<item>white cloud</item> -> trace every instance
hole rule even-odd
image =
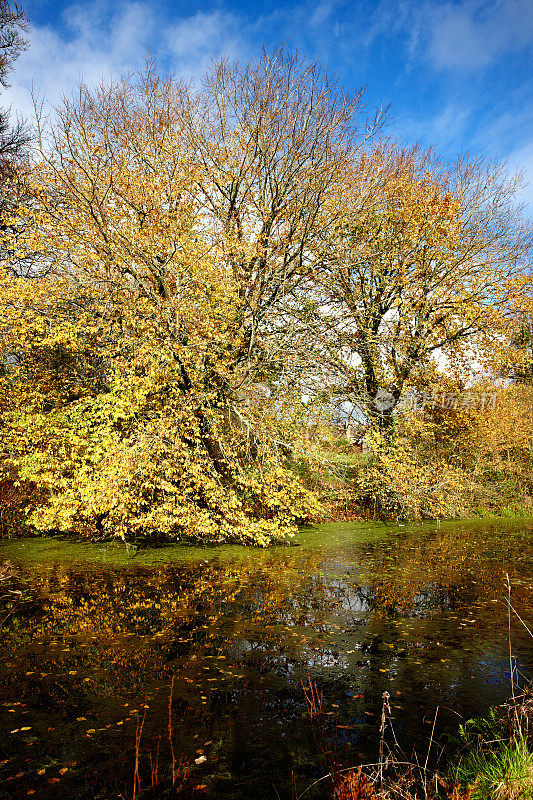
[[[199,12],[167,28],[164,39],[165,46],[176,70],[184,80],[188,80],[201,74],[214,58],[222,54],[237,60],[243,57],[248,48],[245,42],[243,21],[233,14],[216,11],[209,13]]]
[[[430,61],[437,70],[471,71],[486,67],[512,52],[518,52],[533,42],[533,1],[529,0],[382,0],[373,7],[368,6],[366,41],[371,44],[380,38],[398,36],[403,40],[408,58],[413,62]]]
[[[64,11],[57,27],[33,26],[30,32],[30,47],[20,57],[11,76],[12,86],[2,94],[1,103],[3,107],[11,105],[13,111],[29,119],[34,118],[30,89],[36,91],[52,106],[57,105],[63,94],[70,94],[82,79],[89,84],[97,83],[101,78],[142,68],[147,57],[154,56],[164,69],[170,69],[186,80],[199,76],[214,57],[221,54],[239,57],[245,52],[244,33],[235,14],[218,12],[193,14],[170,26],[166,25],[157,7],[146,2],[125,2],[114,3],[110,0],[96,0],[90,3],[70,6]]]
[[[418,17],[417,35],[425,42],[427,55],[437,68],[474,69],[485,67],[511,51],[518,51],[533,42],[533,3],[529,0],[470,0],[461,3],[449,2],[444,3],[433,0],[419,5],[413,9],[413,15]]]
[[[312,11],[309,18],[310,25],[315,28],[319,28],[325,25],[329,27],[331,16],[337,4],[331,0],[322,0]]]
[[[404,112],[395,119],[395,129],[401,138],[405,137],[409,140],[420,141],[427,145],[433,145],[438,143],[439,149],[456,152],[461,149],[461,143],[464,139],[465,130],[470,121],[471,113],[470,109],[458,103],[448,101],[437,114],[429,115],[422,111],[419,116],[413,116],[412,112],[408,114]]]
[[[64,12],[61,28],[33,26],[30,32],[30,47],[20,56],[11,79],[12,85],[2,96],[2,105],[11,104],[13,110],[29,118],[33,118],[33,108],[29,89],[37,91],[49,103],[56,105],[63,94],[69,94],[82,79],[89,83],[97,82],[103,75],[116,74],[137,67],[144,62],[155,27],[155,18],[148,5],[136,2],[108,6],[100,1],[86,6],[73,5]]]
[[[526,206],[525,211],[528,216],[533,219],[533,139],[527,143],[513,151],[509,156],[508,161],[511,168],[523,172],[525,185],[519,196],[521,200]]]

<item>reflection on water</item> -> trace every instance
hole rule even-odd
[[[169,689],[173,675],[172,733],[175,751],[191,764],[191,796],[221,798],[292,798],[292,782],[300,793],[320,775],[302,688],[309,675],[322,687],[332,733],[347,765],[375,758],[382,693],[387,689],[392,698],[396,736],[408,751],[416,745],[423,754],[438,705],[437,735],[455,731],[460,717],[482,713],[509,694],[509,662],[504,580],[508,572],[513,588],[513,604],[529,627],[533,621],[532,520],[509,523],[470,523],[416,526],[334,525],[300,535],[297,546],[269,550],[173,548],[131,554],[117,548],[39,540],[1,544],[0,560],[10,559],[18,576],[1,590],[0,718],[0,798],[41,797],[132,798],[136,725],[145,713],[140,768],[144,786],[150,786],[150,754],[165,788],[171,754],[168,741]],[[533,675],[533,644],[518,620],[513,623],[513,652],[524,675]],[[319,785],[305,797],[321,797]]]

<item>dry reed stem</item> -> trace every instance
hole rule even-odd
[[[146,714],[146,709],[143,715],[142,721],[139,726],[139,719],[137,719],[135,746],[135,766],[133,786],[133,800],[135,800],[137,794],[137,790],[141,792],[141,784],[139,772],[139,764],[140,746]]]

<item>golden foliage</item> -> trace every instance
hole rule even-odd
[[[416,437],[405,433],[390,437],[377,432],[372,439],[373,454],[369,464],[359,471],[354,489],[360,500],[373,515],[388,516],[404,519],[438,518],[459,516],[467,509],[468,483],[466,474],[443,460],[436,460],[431,450],[422,448],[420,437],[424,433],[421,429]]]
[[[439,162],[430,150],[400,148],[394,143],[386,142],[358,159],[340,182],[334,203],[343,207],[344,215],[332,224],[329,259],[316,265],[319,302],[314,301],[317,331],[323,330],[319,349],[323,354],[324,372],[337,378],[336,396],[358,404],[382,428],[390,423],[392,412],[407,389],[434,373],[437,362],[445,365],[443,371],[452,376],[468,375],[493,363],[495,353],[507,348],[516,322],[515,311],[524,297],[531,233],[513,200],[518,182],[506,175],[505,169],[461,159],[451,166]],[[380,395],[386,391],[392,400],[386,409],[380,408]],[[310,294],[316,298],[317,287],[313,284]]]
[[[405,516],[440,516],[461,513],[465,506],[464,463],[444,442],[451,436],[496,468],[522,460],[532,438],[521,417],[529,412],[518,395],[505,394],[507,427],[490,425],[474,415],[411,422],[391,438],[392,412],[408,388],[437,380],[436,354],[446,361],[446,381],[464,380],[475,359],[479,370],[503,364],[503,352],[512,341],[516,372],[527,362],[527,347],[518,334],[530,286],[523,269],[530,236],[513,204],[514,183],[501,170],[462,159],[449,168],[418,147],[407,151],[388,141],[366,152],[356,122],[361,96],[347,97],[318,68],[280,51],[244,67],[221,60],[208,71],[201,92],[158,77],[152,65],[139,77],[80,89],[78,96],[64,101],[51,128],[38,118],[38,144],[33,162],[12,178],[10,211],[2,213],[4,258],[0,266],[0,291],[4,301],[0,317],[0,458],[8,471],[37,492],[29,518],[34,527],[98,537],[164,535],[215,542],[231,539],[263,545],[292,533],[297,523],[315,519],[321,508],[316,498],[286,465],[321,455],[310,440],[341,399],[360,406],[372,426],[380,428],[371,465],[358,476],[358,491],[375,510]],[[376,402],[384,389],[393,397],[385,414]]]
[[[137,83],[125,81],[92,91],[82,86],[78,99],[64,102],[56,126],[47,131],[39,122],[39,158],[28,168],[25,197],[7,221],[10,258],[0,272],[1,287],[6,301],[0,329],[4,368],[1,390],[6,398],[2,447],[24,478],[45,487],[50,500],[31,515],[38,528],[75,531],[90,535],[163,533],[215,541],[231,538],[262,544],[292,531],[295,522],[309,519],[319,506],[283,467],[280,458],[297,444],[302,424],[294,413],[280,414],[294,402],[284,383],[276,380],[281,356],[270,340],[279,303],[299,280],[310,241],[316,239],[324,197],[350,155],[354,130],[350,117],[358,102],[338,95],[318,71],[280,53],[244,70],[220,62],[209,75],[204,95],[195,96],[171,80],[161,81],[150,67]]]

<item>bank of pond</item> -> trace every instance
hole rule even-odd
[[[301,532],[289,545],[262,550],[228,546],[213,548],[176,545],[138,550],[116,543],[79,544],[56,538],[7,540],[0,543],[0,638],[0,798],[66,798],[94,800],[174,795],[215,798],[331,798],[332,781],[322,780],[327,763],[317,747],[317,731],[309,712],[309,685],[322,699],[322,734],[345,767],[377,763],[385,748],[400,748],[408,761],[417,753],[430,769],[445,769],[451,740],[468,719],[487,717],[490,708],[504,703],[511,693],[511,665],[523,686],[533,671],[533,549],[533,518],[416,524],[336,523]],[[508,580],[511,590],[511,661],[509,651]],[[389,706],[383,731],[384,698]]]

